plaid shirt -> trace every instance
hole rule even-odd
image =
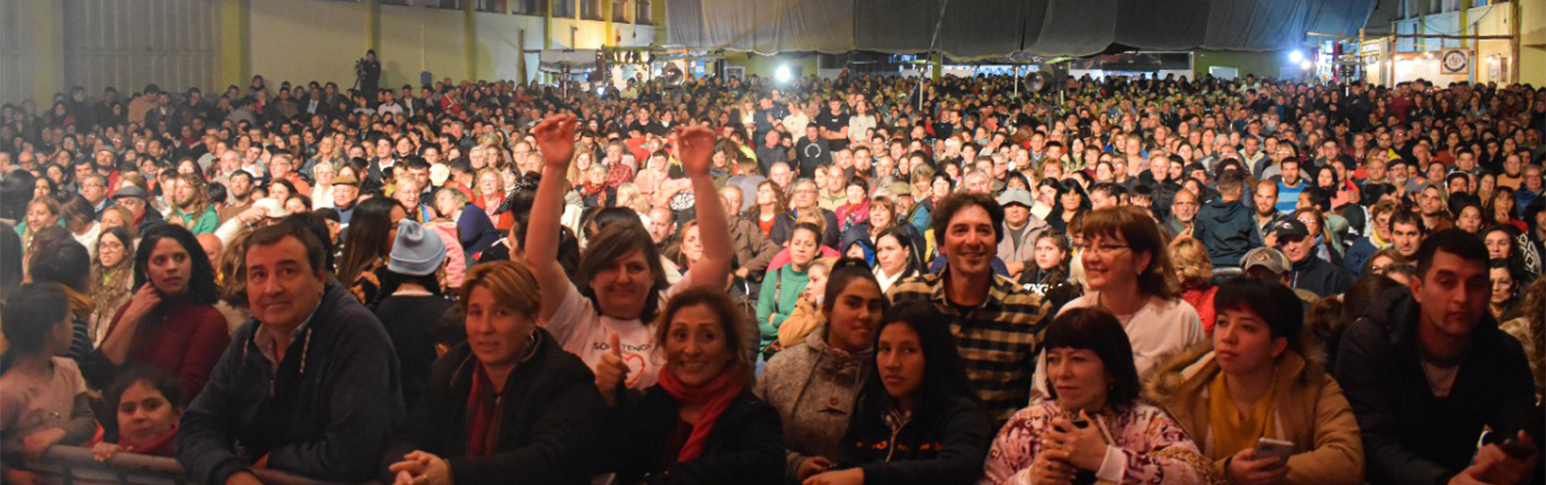
[[[1016,411],[1028,405],[1035,364],[1035,354],[1040,350],[1049,309],[1037,295],[1023,289],[1008,278],[995,276],[985,301],[980,305],[962,312],[958,306],[948,301],[945,290],[947,269],[939,273],[916,276],[895,284],[888,293],[894,306],[909,302],[930,302],[942,313],[952,318],[951,327],[966,368],[967,375],[979,398],[998,423],[1006,422]]]

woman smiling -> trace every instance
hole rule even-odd
[[[785,451],[777,411],[751,393],[752,360],[744,350],[752,326],[735,302],[721,290],[699,286],[684,291],[670,298],[656,323],[657,348],[662,349],[665,362],[658,376],[658,383],[640,396],[620,393],[606,429],[614,430],[605,471],[617,472],[617,483],[737,484],[778,484],[784,476]]]

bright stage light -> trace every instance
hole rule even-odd
[[[792,73],[788,66],[779,66],[774,73],[775,80],[780,83],[788,83],[792,78]]]
[[[1302,51],[1294,50],[1289,53],[1289,57],[1290,61],[1297,64],[1304,60],[1304,55]]]

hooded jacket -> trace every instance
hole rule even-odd
[[[351,483],[372,479],[387,438],[404,417],[398,362],[389,338],[379,321],[339,284],[329,282],[313,315],[295,332],[277,370],[262,353],[255,339],[263,324],[251,319],[236,332],[205,386],[182,417],[176,444],[178,460],[196,484],[223,485],[232,474],[247,471],[252,462],[266,455],[268,467],[318,480]],[[245,453],[237,455],[237,442]]]
[[[1218,199],[1209,202],[1201,208],[1194,220],[1193,237],[1199,240],[1207,248],[1212,264],[1216,267],[1238,267],[1246,251],[1263,245],[1254,225],[1254,218],[1251,208],[1239,200],[1229,201]]]
[[[1274,381],[1276,402],[1272,417],[1274,434],[1269,438],[1293,442],[1296,448],[1288,463],[1290,470],[1283,484],[1357,485],[1363,483],[1364,453],[1356,419],[1341,389],[1320,362],[1309,360],[1289,350],[1279,357]],[[1169,359],[1154,372],[1146,386],[1147,398],[1165,409],[1195,440],[1205,456],[1213,456],[1216,450],[1209,419],[1210,384],[1224,376],[1210,342],[1196,346]],[[1215,466],[1222,475],[1226,459],[1215,460]]]
[[[1334,372],[1355,412],[1364,442],[1368,484],[1443,484],[1469,465],[1483,429],[1494,429],[1493,439],[1515,435],[1533,416],[1535,387],[1520,343],[1501,331],[1493,318],[1485,312],[1470,334],[1470,343],[1459,363],[1449,395],[1441,400],[1433,394],[1419,354],[1418,328],[1422,309],[1408,289],[1396,287],[1378,298],[1367,314],[1377,317],[1355,321],[1344,331]]]

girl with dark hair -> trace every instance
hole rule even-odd
[[[381,296],[381,273],[388,260],[396,234],[399,221],[408,217],[408,213],[401,203],[392,198],[376,197],[360,203],[354,210],[349,229],[344,233],[342,255],[338,262],[337,278],[339,282],[349,285],[352,293],[369,307],[374,305]]]
[[[1070,223],[1076,214],[1089,210],[1092,205],[1084,188],[1078,181],[1071,179],[1063,179],[1057,183],[1057,193],[1052,210],[1046,219],[1050,227],[1059,232],[1068,233]]]
[[[1496,321],[1501,322],[1514,318],[1520,302],[1518,298],[1521,289],[1525,287],[1524,279],[1517,268],[1509,263],[1509,259],[1491,259],[1489,263],[1489,278],[1491,285],[1488,302],[1488,311]]]
[[[777,411],[750,392],[754,364],[751,355],[743,350],[753,328],[737,304],[718,287],[696,286],[671,296],[654,325],[657,347],[665,362],[658,372],[658,382],[640,396],[629,393],[618,394],[604,429],[613,430],[607,468],[617,474],[616,483],[736,484],[769,485],[783,483],[785,452]],[[619,357],[618,338],[613,335],[611,356]]]
[[[99,348],[92,354],[89,379],[99,389],[114,381],[123,368],[142,364],[176,375],[183,390],[184,403],[191,401],[204,386],[229,341],[228,322],[214,306],[218,290],[209,258],[191,232],[180,226],[164,224],[150,228],[139,245],[134,262],[136,290],[131,298],[115,314]]]
[[[96,430],[86,385],[75,362],[62,356],[70,348],[72,336],[67,297],[56,284],[32,283],[19,288],[9,299],[0,318],[6,323],[0,328],[9,347],[0,358],[0,439],[5,445],[7,458],[14,454],[33,459],[41,458],[52,444],[77,445],[89,439]],[[3,479],[8,483],[33,483],[31,473],[11,468],[8,458]]]
[[[839,450],[844,442],[841,438],[860,388],[873,372],[873,344],[875,329],[889,304],[876,281],[862,261],[844,258],[835,264],[826,282],[820,304],[821,323],[799,343],[791,345],[771,359],[753,391],[774,407],[781,415],[787,451],[785,473],[786,481],[802,481],[835,465]]]
[[[107,393],[105,403],[117,412],[114,427],[117,436],[116,443],[107,441],[98,442],[92,447],[94,457],[100,462],[105,462],[120,452],[167,457],[175,457],[173,443],[184,407],[179,384],[176,378],[158,370],[147,368],[138,368],[127,372],[114,383]]]
[[[1218,472],[1232,483],[1265,483],[1355,485],[1363,483],[1364,453],[1357,421],[1343,392],[1317,357],[1304,349],[1304,306],[1292,289],[1276,282],[1244,277],[1232,279],[1220,286],[1214,302],[1218,315],[1211,342],[1193,348],[1164,363],[1150,382],[1149,399],[1164,408],[1193,436],[1203,436],[1203,451]],[[1291,442],[1293,451],[1287,456],[1257,454],[1259,439]]]
[[[1097,479],[1109,482],[1187,485],[1222,483],[1213,468],[1178,423],[1159,408],[1139,402],[1140,385],[1132,348],[1118,318],[1103,310],[1091,308],[1066,309],[1046,329],[1044,347],[1046,354],[1046,387],[1051,393],[1051,398],[1017,412],[995,437],[985,468],[984,485],[1031,483],[1094,483]]]
[[[610,404],[621,386],[636,390],[649,389],[665,364],[658,353],[648,321],[652,320],[660,304],[672,295],[694,286],[723,287],[728,278],[733,253],[725,208],[717,197],[697,197],[694,204],[704,253],[676,285],[667,284],[661,256],[652,239],[636,218],[607,225],[589,239],[571,284],[569,274],[559,262],[559,232],[565,194],[573,188],[566,175],[574,150],[576,120],[571,116],[556,116],[543,121],[533,131],[545,163],[532,208],[523,246],[525,259],[541,286],[543,304],[538,318],[564,349],[578,355],[597,375],[597,387]],[[703,128],[677,128],[675,143],[683,169],[687,172],[696,194],[715,194],[709,167],[714,134]]]
[[[888,228],[876,237],[874,274],[884,294],[891,286],[907,278],[918,275],[920,264],[911,226],[905,224]]]
[[[865,379],[838,453],[838,470],[818,474],[803,483],[810,485],[862,484],[920,484],[973,483],[981,476],[993,425],[984,409],[974,400],[948,319],[929,304],[912,303],[887,312],[874,339],[874,371]]]
[[[770,270],[764,279],[756,309],[756,322],[761,334],[760,347],[770,356],[782,348],[774,345],[780,325],[795,310],[797,301],[809,281],[808,272],[811,264],[819,255],[820,228],[812,223],[801,222],[796,225],[788,244],[789,264]]]
[[[95,307],[92,297],[89,277],[90,256],[87,250],[72,239],[64,238],[52,243],[36,245],[29,260],[29,276],[33,283],[57,283],[69,299],[70,315],[73,335],[69,351],[63,355],[79,363],[86,372],[91,372],[91,362],[88,357],[92,353],[93,341],[89,332],[88,320]],[[61,231],[57,227],[49,231]]]

